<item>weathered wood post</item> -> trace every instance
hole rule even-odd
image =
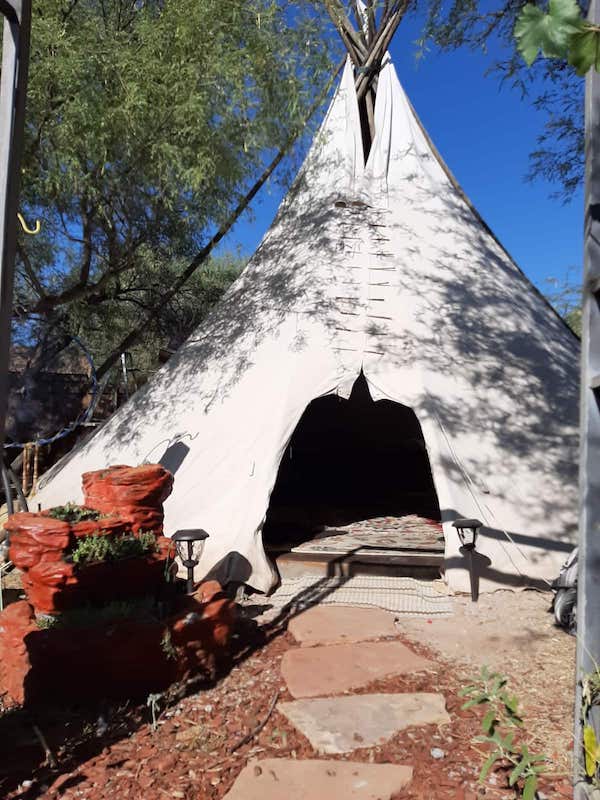
[[[17,225],[18,197],[20,182],[20,166],[23,143],[25,102],[27,86],[31,16],[31,0],[0,0],[0,11],[4,18],[2,53],[2,68],[0,86],[0,457],[3,453],[8,390],[8,375]]]
[[[584,258],[582,330],[580,431],[581,435],[580,477],[579,569],[577,615],[578,642],[577,649],[577,680],[575,720],[575,798],[595,797],[590,785],[584,782],[585,772],[581,710],[581,679],[600,663],[600,74],[591,68],[586,79],[585,112],[585,147],[586,151],[584,229]],[[588,19],[595,25],[600,24],[600,0],[591,0]],[[592,717],[597,737],[600,741],[600,714]]]

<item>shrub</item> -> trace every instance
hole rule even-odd
[[[56,616],[47,615],[36,618],[36,623],[39,629],[85,628],[103,624],[114,620],[134,618],[138,621],[145,621],[150,622],[159,618],[154,597],[143,597],[124,601],[113,601],[104,606],[98,607],[89,606],[65,611]]]
[[[72,563],[82,566],[95,562],[120,560],[125,558],[138,557],[156,550],[156,536],[150,532],[141,532],[137,537],[131,534],[127,534],[117,537],[94,535],[80,538],[71,554]]]
[[[96,521],[100,519],[103,515],[101,512],[71,503],[67,503],[66,505],[54,507],[47,512],[49,517],[71,523],[76,523],[89,520]]]

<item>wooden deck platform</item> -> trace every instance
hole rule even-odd
[[[401,517],[379,517],[358,521],[343,526],[325,527],[309,539],[299,542],[297,530],[286,542],[284,529],[280,536],[266,544],[267,553],[274,559],[280,571],[300,573],[303,564],[307,570],[314,569],[332,574],[336,571],[377,574],[420,574],[423,570],[437,574],[443,562],[444,540],[441,523],[414,514]]]

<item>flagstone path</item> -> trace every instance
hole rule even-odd
[[[398,640],[369,641],[373,638],[393,637],[397,635],[393,615],[378,609],[326,606],[315,606],[294,619],[288,628],[300,646],[286,651],[281,662],[281,672],[293,701],[279,701],[277,711],[308,739],[317,754],[346,756],[345,760],[270,758],[252,760],[240,774],[224,800],[358,800],[390,800],[410,784],[413,770],[411,764],[375,764],[352,760],[352,751],[382,745],[399,731],[415,726],[430,725],[444,726],[450,723],[443,694],[433,692],[393,693],[362,693],[362,689],[377,679],[434,669],[434,663],[416,654]]]
[[[288,629],[301,647],[359,642],[393,636],[398,634],[393,614],[380,609],[346,606],[327,606],[317,605],[308,612],[298,615],[289,622]]]
[[[337,695],[389,676],[416,672],[434,667],[433,663],[415,654],[405,645],[398,641],[379,641],[292,649],[286,652],[282,660],[281,671],[288,688],[294,698],[317,697],[327,695]]]

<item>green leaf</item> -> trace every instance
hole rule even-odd
[[[517,19],[514,30],[514,35],[517,41],[517,47],[528,66],[531,66],[542,48],[542,43],[544,39],[544,27],[546,23],[546,16],[542,10],[532,4],[527,4],[522,9]]]
[[[462,705],[462,710],[466,710],[477,705],[480,705],[487,701],[487,697],[484,695],[478,695]]]
[[[486,734],[492,734],[493,730],[496,720],[495,710],[491,708],[484,717],[482,721],[482,728]]]
[[[514,734],[509,734],[501,739],[501,746],[505,751],[512,752],[518,752],[515,748],[513,743],[514,739]]]
[[[506,696],[503,701],[506,708],[508,712],[509,712],[513,715],[517,715],[518,709],[518,699],[516,696],[510,697],[511,696]]]
[[[554,19],[575,25],[581,20],[581,13],[580,8],[576,0],[550,0],[549,5],[549,13]]]
[[[509,777],[509,784],[512,788],[515,784],[521,776],[527,769],[529,765],[527,760],[523,759],[517,764],[511,773]]]
[[[537,787],[537,778],[534,774],[527,777],[524,783],[522,796],[523,800],[534,800]]]
[[[541,754],[537,755],[531,755],[529,759],[531,763],[536,762],[548,761],[548,757],[544,754]]]
[[[518,49],[526,62],[530,67],[540,51],[547,57],[554,58],[567,58],[571,37],[581,29],[583,25],[579,8],[574,0],[550,0],[549,7],[549,13],[545,14],[539,7],[529,3],[523,7],[517,19],[514,31]]]
[[[490,754],[482,766],[479,777],[479,782],[483,783],[486,777],[494,763],[502,756],[498,751],[495,751]]]
[[[582,76],[586,74],[591,67],[600,72],[600,31],[587,27],[582,30],[575,33],[571,36],[568,57],[568,61],[575,69],[578,74]]]

